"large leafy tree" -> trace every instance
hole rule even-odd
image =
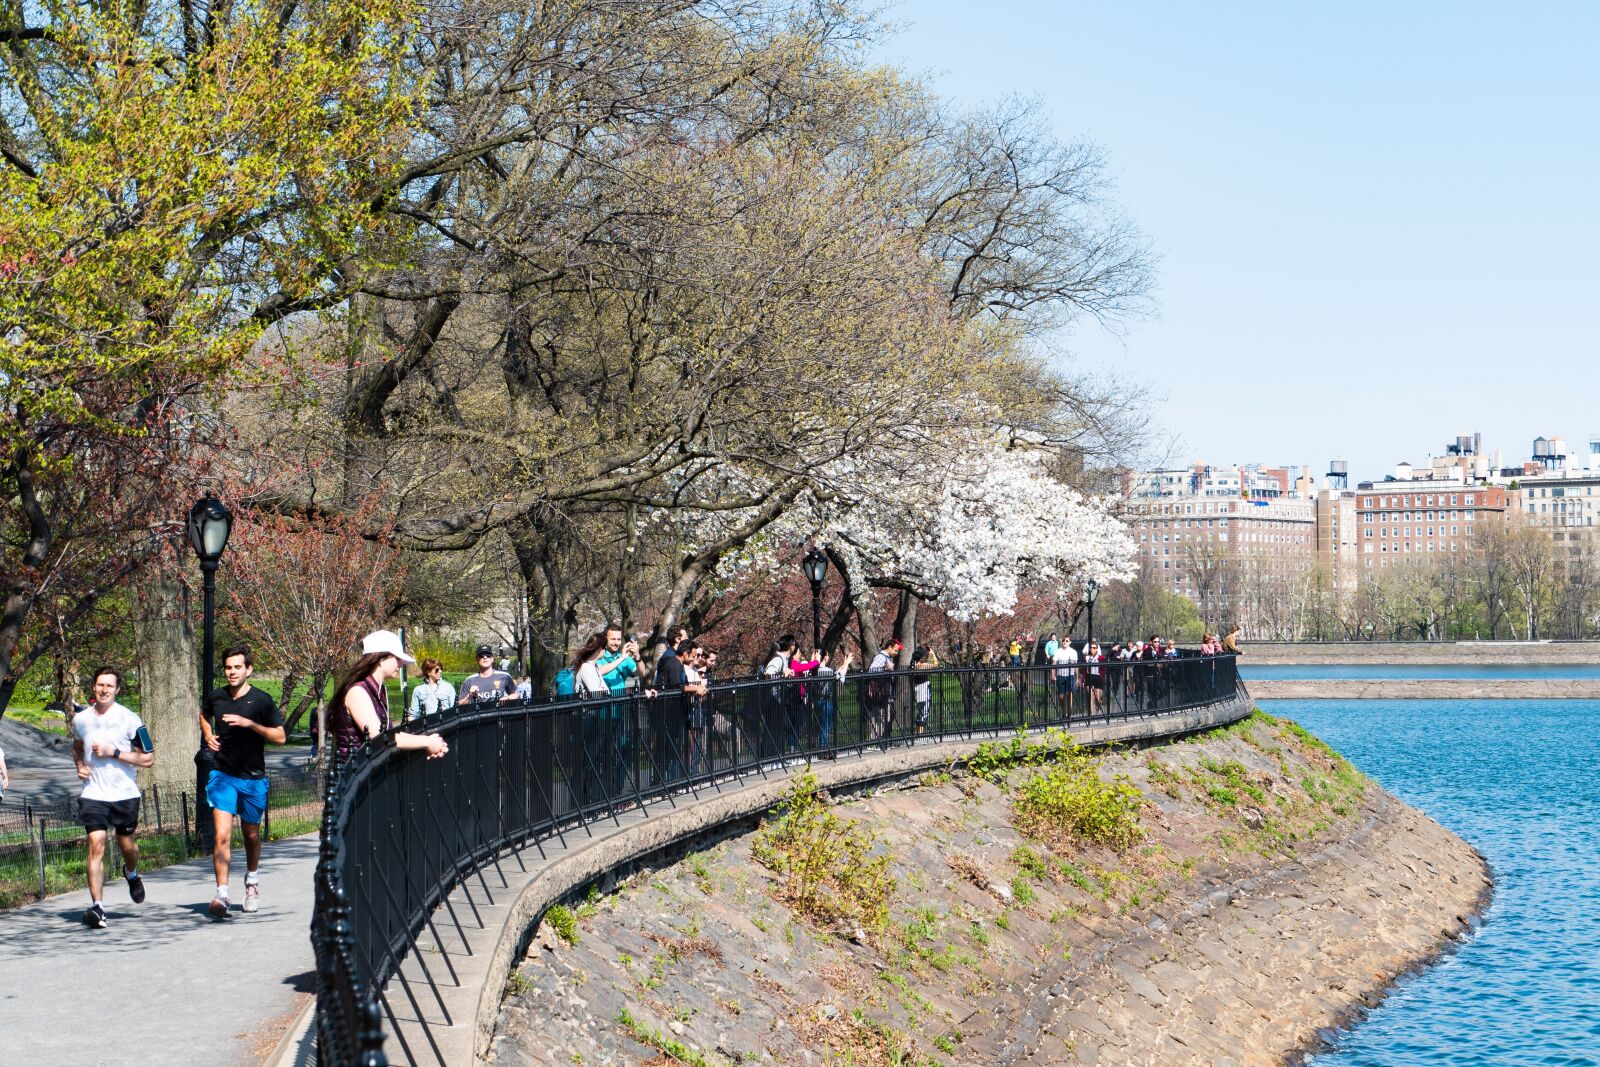
[[[391,254],[392,216],[376,209],[394,190],[402,148],[395,135],[414,111],[416,95],[403,57],[413,14],[403,0],[347,0],[73,4],[48,1],[0,7],[0,577],[0,711],[47,630],[38,619],[89,615],[104,593],[153,554],[149,534],[172,533],[187,495],[178,491],[206,472],[219,423],[210,415],[218,386],[238,371],[263,325],[299,310],[334,305],[358,281],[364,265]]]

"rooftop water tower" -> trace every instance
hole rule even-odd
[[[1326,476],[1328,487],[1332,489],[1344,490],[1348,488],[1348,462],[1341,459],[1330,460]],[[1600,437],[1594,440],[1600,443]]]

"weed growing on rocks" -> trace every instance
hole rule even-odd
[[[816,778],[808,773],[798,779],[778,809],[778,817],[764,822],[752,841],[752,858],[781,877],[774,887],[774,895],[798,915],[820,927],[831,928],[842,922],[859,924],[866,929],[881,929],[889,920],[889,905],[897,885],[889,870],[890,856],[872,854],[877,842],[876,835],[856,823],[839,817],[818,798]]]
[[[1119,849],[1130,847],[1144,836],[1139,817],[1144,796],[1122,774],[1106,782],[1097,773],[1098,762],[1076,750],[1027,779],[1018,787],[1014,803],[1018,830],[1058,847],[1082,840]]]
[[[545,914],[544,919],[564,942],[570,945],[575,945],[578,940],[578,930],[577,917],[571,909],[563,905],[558,905],[551,906]]]
[[[635,1040],[641,1044],[655,1049],[672,1060],[690,1067],[714,1067],[713,1062],[697,1051],[675,1040],[668,1038],[655,1029],[636,1020],[625,1006],[619,1014],[619,1021]]]

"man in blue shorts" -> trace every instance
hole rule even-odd
[[[267,805],[268,783],[264,761],[264,743],[283,744],[286,738],[281,712],[268,694],[249,685],[254,666],[249,648],[237,645],[223,652],[223,671],[228,685],[209,694],[199,719],[206,746],[215,754],[215,765],[208,778],[206,795],[213,812],[215,835],[213,862],[217,888],[208,910],[215,919],[229,917],[229,877],[233,820],[237,817],[241,822],[247,862],[243,912],[254,913],[260,904],[258,870],[261,850],[260,827]]]

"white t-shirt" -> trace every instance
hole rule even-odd
[[[1072,667],[1078,663],[1079,658],[1077,653],[1070,644],[1062,643],[1057,649],[1052,658],[1052,663],[1057,666],[1056,675],[1060,678],[1068,678],[1072,672]]]
[[[91,772],[85,783],[81,794],[84,799],[112,802],[139,798],[140,794],[134,765],[111,756],[100,757],[93,754],[93,746],[97,741],[126,752],[133,749],[135,735],[142,724],[139,716],[117,702],[102,715],[92,705],[78,712],[73,720],[73,735],[84,744],[84,760]]]

